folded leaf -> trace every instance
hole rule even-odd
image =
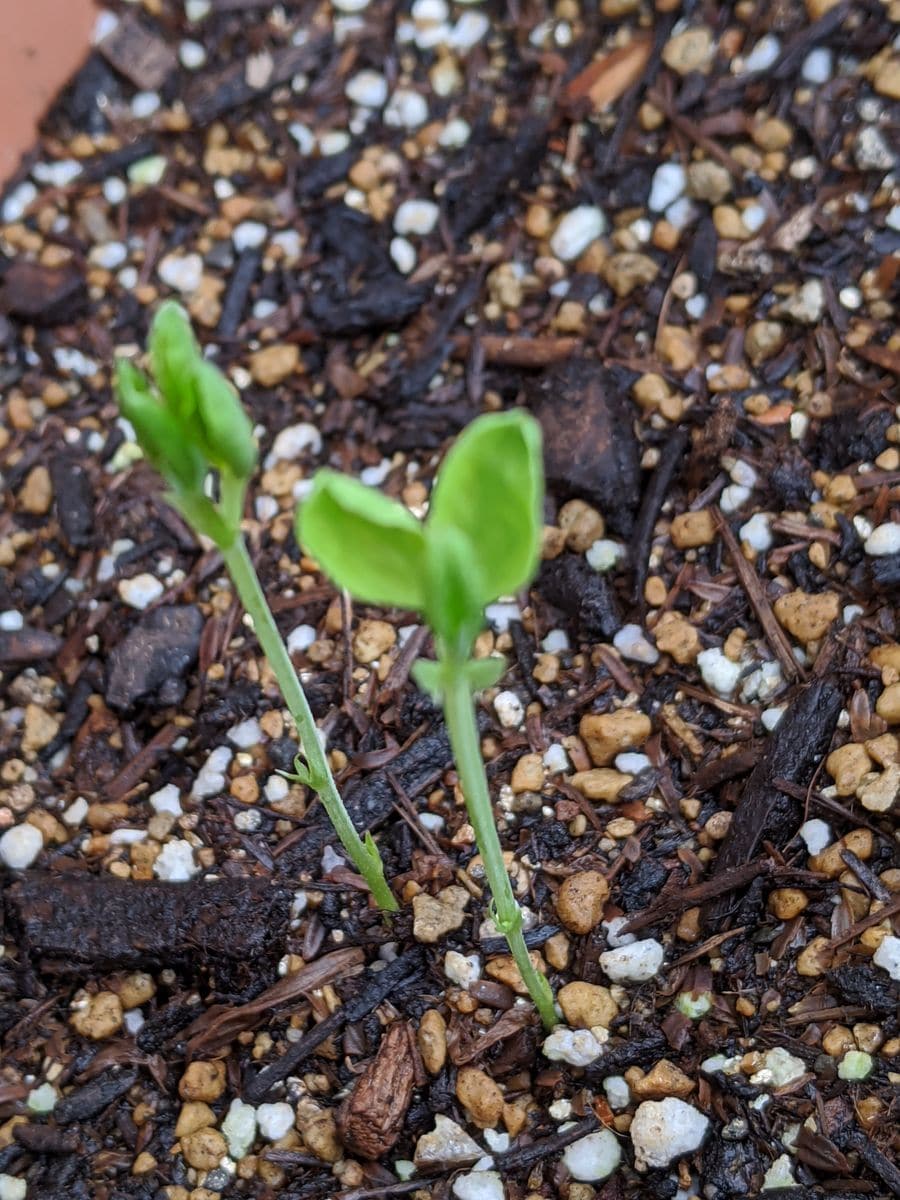
[[[116,389],[123,414],[132,424],[139,444],[146,458],[166,479],[175,490],[195,494],[201,491],[207,468],[202,456],[192,444],[185,439],[178,423],[172,415],[155,397],[145,376],[127,360],[119,359],[116,370]]]
[[[482,605],[516,590],[531,579],[539,560],[542,525],[543,479],[540,425],[520,409],[505,413],[480,416],[464,430],[442,464],[432,496],[426,529],[429,535],[432,530],[456,529],[465,534],[471,544],[480,573]]]
[[[193,418],[195,402],[193,379],[197,364],[202,361],[200,350],[192,331],[189,319],[184,309],[176,301],[166,301],[158,309],[152,323],[148,341],[152,373],[166,406],[183,422],[189,426]]]
[[[465,533],[453,527],[426,526],[426,616],[440,646],[441,657],[446,655],[459,664],[468,660],[474,640],[484,625],[484,587],[477,554]]]
[[[204,449],[210,462],[217,467],[226,467],[240,479],[249,478],[256,466],[257,448],[251,423],[233,387],[218,368],[211,363],[200,360],[195,367],[194,384],[197,404],[196,413],[203,437]]]
[[[297,537],[299,542],[319,563],[326,574],[360,600],[378,605],[423,610],[425,605],[425,541],[421,524],[401,504],[347,476],[328,470],[320,470],[315,476],[312,491],[297,513]]]

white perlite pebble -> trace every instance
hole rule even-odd
[[[196,799],[204,799],[225,790],[226,785],[225,772],[231,761],[233,753],[229,747],[221,746],[212,751],[198,773],[192,788],[191,794]]]
[[[188,841],[181,839],[174,839],[165,844],[161,852],[155,861],[153,867],[154,873],[160,880],[174,882],[187,882],[199,872],[200,868],[195,862],[193,849]]]
[[[511,691],[502,691],[494,698],[494,708],[501,725],[505,728],[518,728],[524,719],[525,713],[523,703],[516,693]]]
[[[485,37],[490,29],[490,22],[488,17],[481,12],[473,11],[462,14],[452,29],[449,40],[449,44],[458,50],[464,51],[469,50]]]
[[[817,817],[803,823],[799,830],[799,834],[806,846],[809,855],[817,855],[829,845],[833,839],[832,831],[827,823]]]
[[[381,107],[385,103],[388,93],[388,86],[385,77],[378,72],[371,70],[363,70],[358,73],[347,82],[345,89],[345,94],[352,102],[364,107],[373,108]]]
[[[235,227],[232,233],[232,239],[235,249],[240,253],[247,249],[254,249],[262,246],[269,234],[268,226],[260,222],[247,220],[240,223]]]
[[[666,1167],[675,1159],[691,1154],[701,1146],[709,1126],[708,1118],[690,1105],[677,1098],[668,1097],[661,1101],[644,1101],[637,1109],[629,1130],[634,1149],[636,1168],[640,1170]]]
[[[12,223],[21,220],[28,208],[38,196],[38,190],[31,181],[24,181],[9,194],[4,201],[0,214],[4,222]]]
[[[456,117],[447,122],[440,134],[438,140],[440,145],[445,148],[458,149],[467,143],[471,134],[471,127],[462,117]]]
[[[542,763],[550,775],[568,771],[570,766],[569,757],[564,747],[558,743],[550,746],[543,756]]]
[[[766,1172],[763,1181],[761,1190],[771,1190],[791,1187],[797,1182],[793,1173],[792,1160],[788,1154],[782,1154],[773,1162]]]
[[[629,1084],[622,1075],[606,1077],[603,1081],[603,1088],[610,1107],[615,1111],[619,1111],[628,1107],[631,1101]]]
[[[815,84],[824,84],[831,78],[833,66],[833,58],[831,50],[824,48],[815,48],[807,55],[802,64],[801,75],[805,82]]]
[[[700,652],[697,658],[697,663],[704,683],[718,694],[724,697],[730,696],[736,687],[742,671],[741,664],[732,661],[719,648],[715,647]]]
[[[32,865],[43,848],[43,838],[38,828],[28,823],[23,823],[7,830],[0,838],[0,860],[7,867],[14,870],[23,870]]]
[[[481,964],[479,956],[475,954],[466,956],[456,951],[451,950],[446,952],[444,963],[444,975],[453,983],[460,987],[466,988],[472,983],[479,979],[481,975]]]
[[[520,619],[521,613],[518,604],[514,602],[497,602],[486,607],[485,616],[495,633],[504,633],[508,631],[510,623]]]
[[[236,1098],[232,1102],[222,1123],[221,1130],[227,1141],[230,1156],[237,1161],[246,1157],[253,1145],[256,1136],[257,1122],[256,1109]]]
[[[314,626],[306,624],[295,627],[287,636],[287,647],[290,654],[305,652],[316,640],[317,634]]]
[[[613,646],[623,658],[649,665],[655,664],[659,659],[659,652],[647,638],[640,625],[634,624],[625,624],[615,635],[613,639]]]
[[[27,1192],[27,1183],[25,1177],[18,1177],[3,1173],[0,1176],[0,1200],[26,1200]]]
[[[425,98],[419,93],[410,89],[398,88],[391,97],[384,111],[384,122],[387,126],[400,128],[413,129],[417,128],[426,122],[429,116],[429,110]]]
[[[601,922],[601,926],[605,933],[608,946],[615,949],[635,943],[637,939],[635,934],[627,932],[622,932],[624,926],[629,923],[630,917],[626,915],[622,915]]]
[[[781,52],[780,40],[772,34],[767,34],[760,38],[749,55],[744,61],[744,72],[759,72],[767,70],[775,63]]]
[[[24,618],[22,614],[16,610],[6,610],[0,614],[0,629],[4,632],[15,632],[21,630],[24,626]]]
[[[26,1103],[29,1110],[36,1114],[45,1114],[53,1111],[59,1099],[59,1094],[51,1083],[47,1082],[30,1091]]]
[[[573,209],[562,218],[551,237],[550,246],[552,253],[564,262],[568,262],[578,258],[589,245],[606,231],[607,223],[603,211],[595,206],[583,205]]]
[[[873,957],[874,964],[884,970],[894,981],[900,981],[900,938],[888,934],[881,942]]]
[[[635,775],[648,768],[652,765],[651,761],[647,755],[636,752],[624,752],[616,756],[614,763],[615,768],[623,773]]]
[[[877,526],[866,540],[864,547],[866,554],[873,556],[883,556],[895,554],[900,552],[900,523],[889,522]]]
[[[644,939],[602,953],[599,957],[600,966],[609,979],[615,982],[645,982],[655,977],[663,964],[664,956],[664,947],[655,939]]]
[[[139,120],[147,119],[160,108],[161,100],[157,92],[143,91],[135,94],[131,102],[132,115]]]
[[[570,642],[567,633],[561,629],[551,629],[543,639],[541,643],[541,649],[547,653],[559,654],[570,649]]]
[[[260,744],[263,735],[258,721],[254,718],[250,718],[237,724],[229,729],[226,735],[229,741],[240,749],[249,749]]]
[[[389,247],[389,252],[394,265],[401,274],[408,274],[413,271],[417,263],[417,254],[412,244],[404,237],[397,236],[392,238]]]
[[[751,488],[738,484],[730,484],[723,489],[720,499],[720,506],[723,513],[730,514],[738,510],[751,496]]]
[[[161,597],[165,589],[163,583],[154,576],[148,573],[142,573],[132,578],[121,580],[117,586],[118,594],[124,603],[137,610],[144,610]]]
[[[83,169],[82,164],[73,159],[64,159],[49,163],[39,163],[33,168],[32,173],[34,177],[39,183],[58,188],[65,188],[81,174]]]
[[[156,813],[169,813],[177,817],[182,815],[183,811],[180,799],[180,792],[177,786],[169,784],[158,790],[149,797],[149,803]]]
[[[292,461],[308,450],[314,455],[318,455],[322,448],[322,437],[318,429],[310,423],[305,422],[289,426],[279,432],[265,461],[265,466],[268,470],[280,461]]]
[[[454,1181],[452,1191],[457,1200],[504,1200],[505,1195],[504,1188],[500,1174],[496,1171],[485,1170],[470,1172],[460,1176]]]
[[[432,201],[421,199],[411,199],[403,202],[399,205],[395,214],[393,224],[395,232],[402,236],[412,235],[417,236],[428,236],[436,226],[440,213],[438,205]]]
[[[432,1164],[452,1165],[470,1162],[482,1152],[480,1146],[453,1120],[441,1114],[435,1114],[435,1127],[432,1132],[424,1134],[418,1139],[415,1150],[415,1161],[420,1167]]]
[[[545,1056],[552,1061],[561,1061],[577,1067],[584,1067],[594,1062],[603,1052],[603,1044],[609,1037],[608,1031],[597,1028],[593,1030],[573,1030],[563,1026],[553,1031],[544,1041],[542,1049]]]
[[[172,253],[163,257],[159,264],[157,272],[162,282],[168,287],[185,294],[196,291],[200,284],[203,272],[203,261],[199,254],[191,254],[183,255]]]
[[[769,514],[757,513],[741,526],[739,530],[740,539],[750,547],[750,549],[758,553],[763,553],[770,549],[773,543],[773,537],[771,531]]]
[[[259,1132],[262,1137],[269,1141],[278,1141],[283,1137],[293,1128],[295,1117],[294,1107],[285,1102],[263,1103],[257,1110],[257,1117]]]
[[[653,175],[648,203],[651,212],[662,212],[683,194],[686,186],[686,171],[680,163],[664,163],[659,166]]]
[[[593,1182],[605,1179],[617,1169],[621,1160],[621,1148],[615,1135],[610,1129],[603,1129],[578,1140],[567,1147],[563,1154],[563,1163],[575,1181]]]
[[[765,1052],[762,1068],[750,1077],[750,1082],[758,1086],[776,1088],[784,1086],[803,1076],[806,1072],[806,1066],[803,1060],[793,1055],[782,1047],[776,1047]]]
[[[201,43],[191,40],[184,40],[179,47],[179,58],[183,66],[189,70],[196,70],[204,65],[207,57],[205,49]]]
[[[625,548],[621,544],[610,539],[603,538],[595,541],[585,553],[585,557],[590,567],[599,573],[603,573],[612,569],[625,553]]]
[[[864,1079],[871,1073],[874,1063],[871,1055],[865,1052],[857,1050],[849,1050],[844,1054],[837,1068],[837,1073],[839,1078],[850,1081],[856,1081]]]

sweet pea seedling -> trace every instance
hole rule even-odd
[[[493,815],[480,746],[473,694],[499,680],[505,665],[501,658],[473,659],[473,643],[484,626],[484,606],[530,581],[538,564],[542,526],[543,481],[540,430],[536,421],[521,410],[479,417],[468,426],[444,460],[431,499],[427,520],[421,524],[405,507],[353,479],[325,469],[317,472],[311,493],[298,512],[298,539],[331,578],[362,601],[422,612],[433,633],[438,661],[420,661],[413,669],[414,677],[443,707],[469,814],[491,889],[493,920],[504,936],[544,1024],[552,1028],[558,1021],[549,984],[533,965],[524,940],[522,914],[510,884]]]
[[[182,307],[168,301],[157,311],[148,340],[152,381],[128,360],[118,361],[116,383],[121,412],[131,423],[144,455],[168,483],[167,497],[197,531],[215,541],[278,681],[301,740],[304,755],[295,762],[296,779],[317,792],[346,852],[367,882],[380,908],[394,911],[399,907],[385,879],[383,865],[371,835],[361,840],[340,797],[308,703],[259,582],[240,528],[247,486],[257,463],[257,448],[250,422],[232,386],[214,365],[203,358]],[[208,496],[206,489],[212,471],[218,476],[215,498]]]

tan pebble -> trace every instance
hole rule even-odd
[[[558,680],[561,664],[557,655],[550,653],[541,653],[536,656],[532,675],[539,683],[552,684]]]
[[[207,1103],[199,1101],[188,1101],[181,1108],[175,1128],[175,1134],[178,1139],[194,1133],[201,1129],[214,1126],[217,1120],[216,1115]]]
[[[768,152],[786,149],[793,140],[793,130],[785,121],[775,117],[770,117],[761,121],[753,128],[751,136],[756,144],[763,150]]]
[[[674,546],[681,550],[710,545],[716,538],[716,526],[712,512],[708,508],[679,514],[673,518],[670,527],[670,537]]]
[[[695,943],[699,939],[701,909],[695,906],[684,911],[678,921],[676,928],[676,935],[680,940],[690,943]]]
[[[869,777],[861,783],[856,793],[863,807],[872,812],[882,813],[890,811],[895,804],[900,790],[900,765],[892,762],[883,772]]]
[[[811,20],[816,21],[820,19],[839,4],[841,0],[805,0],[807,11]]]
[[[556,526],[543,526],[542,536],[541,555],[543,560],[554,560],[565,550],[566,536],[563,530]]]
[[[830,878],[837,878],[846,870],[846,865],[841,857],[841,849],[848,849],[865,862],[871,857],[874,849],[873,833],[866,829],[857,829],[851,831],[838,841],[834,842],[817,855],[811,856],[809,860],[809,866],[811,870],[824,873]]]
[[[785,340],[784,326],[779,322],[768,320],[761,320],[752,323],[747,329],[743,346],[752,365],[758,365],[772,357],[782,348]]]
[[[565,300],[561,304],[552,322],[552,329],[560,334],[580,335],[585,332],[587,324],[587,308],[579,302],[569,300]]]
[[[808,594],[800,590],[795,590],[778,598],[773,606],[776,617],[781,625],[793,636],[803,642],[816,641],[825,636],[840,613],[840,596],[834,592],[824,592],[816,594]]]
[[[863,778],[872,766],[871,760],[863,745],[848,743],[829,754],[826,760],[826,769],[833,779],[839,796],[847,796],[854,795]]]
[[[661,1100],[669,1096],[684,1098],[694,1090],[696,1083],[668,1059],[662,1059],[654,1065],[648,1073],[631,1084],[631,1090],[639,1100]]]
[[[32,754],[44,748],[56,737],[60,724],[57,718],[38,705],[30,703],[25,707],[22,743],[22,750],[27,754]]]
[[[121,1029],[123,1021],[123,1011],[119,997],[112,992],[103,991],[98,993],[84,997],[84,1006],[77,1007],[70,1018],[70,1023],[79,1035],[92,1040],[103,1040],[113,1036]]]
[[[527,210],[525,218],[525,228],[529,236],[538,239],[545,239],[549,237],[554,225],[554,215],[547,206],[540,204],[531,204]]]
[[[678,75],[685,75],[695,71],[707,72],[714,52],[714,45],[710,31],[703,27],[694,27],[686,30],[670,38],[663,48],[662,57],[666,65]]]
[[[850,1029],[845,1026],[837,1024],[831,1027],[822,1038],[822,1047],[826,1054],[836,1057],[840,1057],[849,1050],[856,1049],[855,1040]]]
[[[586,714],[579,723],[579,734],[585,743],[592,762],[599,767],[608,766],[620,752],[642,747],[650,735],[652,728],[650,718],[637,710],[623,708],[610,713],[600,714]]]
[[[563,881],[557,896],[557,909],[560,919],[567,929],[577,934],[586,934],[596,927],[602,918],[604,905],[609,894],[609,884],[606,878],[596,870],[587,870],[569,876]]]
[[[148,1002],[155,995],[156,987],[153,977],[145,972],[135,972],[125,977],[120,986],[118,993],[123,1009],[128,1010],[136,1008]]]
[[[352,646],[354,657],[360,664],[370,664],[393,647],[396,641],[396,629],[387,621],[372,619],[364,619],[360,623],[353,637]]]
[[[567,1023],[574,1028],[589,1029],[599,1026],[607,1029],[618,1014],[618,1007],[609,989],[605,987],[584,982],[576,981],[566,985],[559,990],[557,998]]]
[[[480,1069],[471,1067],[464,1067],[458,1072],[456,1086],[456,1096],[468,1113],[473,1122],[481,1129],[494,1128],[501,1118],[504,1104],[503,1094],[496,1082]]]
[[[733,818],[733,812],[723,810],[712,814],[706,822],[704,826],[704,832],[715,841],[723,840],[727,833],[731,825]]]
[[[687,329],[679,326],[665,325],[660,332],[658,343],[659,352],[663,359],[671,365],[673,369],[680,372],[688,370],[696,364],[698,353],[697,342]]]
[[[876,703],[876,713],[891,725],[900,724],[900,683],[892,683],[883,690]]]
[[[691,197],[713,204],[718,204],[731,194],[733,186],[732,178],[728,170],[719,164],[710,160],[690,163],[687,169],[687,192]]]
[[[502,1114],[504,1126],[512,1138],[516,1137],[524,1128],[528,1118],[528,1109],[531,1097],[517,1099],[515,1103],[505,1103]]]
[[[874,91],[892,100],[900,100],[900,58],[894,57],[884,62],[877,72],[873,81]]]
[[[623,773],[611,768],[593,768],[587,771],[575,773],[571,778],[571,784],[588,799],[595,802],[614,803],[621,792],[633,779],[632,775]]]
[[[218,1167],[227,1154],[227,1144],[224,1137],[216,1128],[203,1128],[181,1139],[182,1153],[188,1165],[198,1170],[211,1171]]]
[[[414,918],[413,933],[416,940],[422,943],[434,944],[447,934],[461,928],[465,918],[465,909],[470,899],[470,895],[464,888],[454,885],[444,889],[435,897],[423,892],[413,898],[413,908]]]
[[[422,1016],[417,1033],[417,1044],[426,1070],[431,1074],[438,1074],[445,1064],[447,1053],[447,1025],[442,1015],[437,1009],[429,1009]]]
[[[649,412],[658,411],[663,403],[671,398],[672,390],[667,382],[661,375],[654,373],[648,373],[641,376],[632,386],[632,394],[635,400],[642,409]]]
[[[334,1163],[338,1161],[344,1153],[334,1116],[331,1111],[320,1107],[315,1101],[308,1097],[304,1097],[298,1102],[296,1124],[305,1145],[310,1152],[322,1161]]]
[[[867,1053],[875,1053],[882,1045],[884,1041],[884,1031],[879,1025],[867,1022],[862,1022],[854,1025],[852,1031],[857,1047]]]
[[[750,232],[744,224],[739,210],[732,205],[718,204],[713,209],[713,222],[717,233],[723,239],[743,241],[751,237]]]
[[[299,346],[291,343],[268,346],[253,353],[250,357],[249,367],[254,382],[263,387],[274,387],[289,377],[298,367],[300,360]]]
[[[136,1157],[132,1165],[131,1174],[135,1176],[141,1176],[151,1173],[157,1167],[157,1159],[148,1151],[142,1151]]]
[[[565,541],[568,548],[578,553],[583,553],[589,549],[593,543],[604,536],[605,524],[602,515],[582,500],[575,499],[564,504],[558,513],[558,524],[565,534]]]
[[[778,920],[787,921],[797,916],[808,907],[809,899],[801,890],[794,888],[774,889],[770,894],[768,900],[768,908]]]
[[[655,280],[659,272],[658,264],[647,255],[635,252],[625,252],[611,255],[604,264],[602,273],[605,280],[620,299],[631,294],[636,288],[647,286]]]
[[[528,991],[520,972],[512,956],[497,956],[488,961],[485,968],[485,972],[489,977],[507,985],[518,995],[527,995]],[[542,974],[546,974],[546,964],[541,954],[536,951],[530,951],[530,958],[535,968]]]
[[[856,498],[857,492],[856,485],[853,477],[845,473],[839,473],[828,482],[824,490],[825,499],[830,503],[838,507],[849,504]]]
[[[900,760],[900,748],[896,734],[886,733],[867,741],[865,745],[866,751],[875,762],[882,767],[886,767]]]
[[[647,580],[644,589],[644,597],[648,605],[652,607],[658,607],[664,604],[668,595],[668,590],[665,581],[659,576],[650,576]]]
[[[44,515],[49,511],[53,498],[53,490],[49,470],[44,465],[37,465],[29,472],[19,493],[19,505],[25,512],[35,515]]]
[[[671,252],[677,247],[681,236],[681,231],[670,222],[664,219],[659,219],[654,226],[651,240],[654,247],[665,252]]]
[[[833,952],[830,947],[830,940],[822,936],[818,936],[813,938],[798,956],[796,968],[799,975],[812,978],[821,976],[829,969]]]
[[[216,1101],[225,1090],[226,1074],[225,1063],[218,1061],[196,1060],[188,1065],[179,1082],[179,1096],[185,1100],[200,1100],[205,1102]]]
[[[541,790],[544,780],[544,770],[542,756],[537,753],[529,753],[521,757],[517,762],[513,770],[510,781],[513,792],[518,793]]]
[[[544,954],[549,965],[556,970],[564,970],[568,966],[571,947],[570,942],[565,933],[561,932],[549,938],[543,948]]]
[[[665,612],[653,629],[654,640],[659,651],[670,655],[676,663],[683,665],[689,664],[695,661],[701,649],[700,639],[696,628],[680,614],[673,612]]]

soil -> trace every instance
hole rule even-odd
[[[723,4],[447,5],[442,1],[267,7],[245,0],[111,4],[118,19],[61,96],[0,204],[0,471],[0,813],[4,952],[0,962],[0,1195],[31,1200],[414,1196],[474,1200],[667,1198],[898,1196],[900,651],[895,591],[900,574],[900,481],[896,3]],[[548,1045],[494,929],[441,715],[409,680],[429,640],[412,615],[350,606],[296,547],[291,516],[319,464],[350,471],[423,513],[443,449],[473,415],[522,403],[543,423],[548,483],[544,560],[532,590],[490,607],[478,654],[505,653],[509,672],[479,703],[484,755],[513,879],[528,913],[528,940],[569,1021]],[[114,355],[139,352],[155,302],[174,293],[189,307],[202,342],[239,387],[257,424],[263,459],[245,524],[261,578],[310,696],[352,817],[375,834],[403,911],[390,921],[373,909],[311,795],[282,778],[297,751],[288,716],[218,558],[171,510],[118,415],[110,387]]]

